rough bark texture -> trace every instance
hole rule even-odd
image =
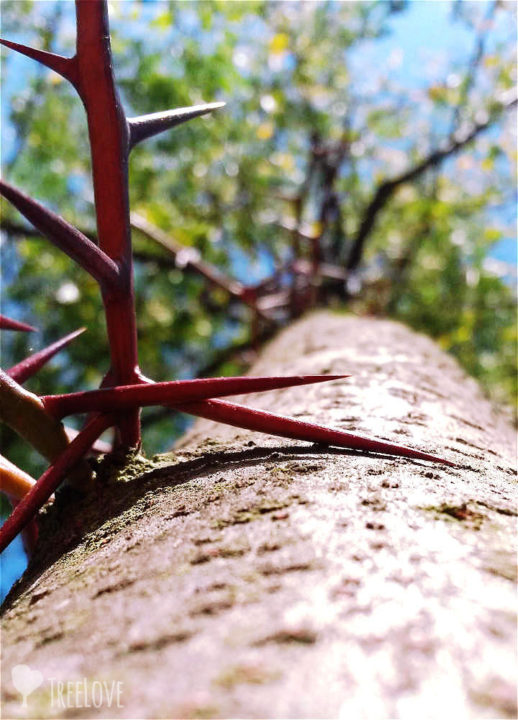
[[[516,507],[514,501],[515,432],[491,407],[474,383],[428,339],[392,322],[321,313],[298,321],[271,343],[251,373],[351,372],[352,379],[258,395],[247,403],[440,453],[457,463],[456,468],[345,452],[272,438],[199,421],[171,455],[150,466],[138,461],[117,477],[116,467],[101,467],[96,500],[63,498],[43,519],[47,534],[30,570],[5,602],[3,633],[3,700],[5,717],[128,717],[137,718],[237,717],[290,718],[514,718],[516,711],[515,600]],[[50,679],[123,681],[122,708],[61,708],[51,705]],[[46,681],[29,696],[26,711],[12,683],[11,666],[24,663],[43,673]]]

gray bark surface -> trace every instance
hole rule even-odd
[[[199,421],[172,453],[151,463],[136,459],[130,467],[101,466],[95,496],[81,499],[65,496],[43,515],[43,541],[30,568],[3,605],[3,717],[252,718],[507,718],[516,716],[516,450],[514,429],[491,406],[474,382],[430,340],[394,322],[318,312],[290,326],[266,348],[250,374],[305,373],[352,373],[350,379],[251,396],[244,403],[438,453],[457,463],[454,467],[324,448]],[[85,681],[122,681],[122,707],[56,707],[50,682]],[[21,663],[44,674],[44,683],[30,694],[23,710],[10,670]]]

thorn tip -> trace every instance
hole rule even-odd
[[[128,119],[128,123],[130,131],[130,149],[140,142],[146,139],[190,120],[221,108],[226,104],[223,102],[215,102],[153,113]]]

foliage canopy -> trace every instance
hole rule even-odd
[[[286,3],[284,2],[113,2],[110,15],[116,71],[125,106],[135,115],[205,102],[226,101],[228,107],[211,117],[200,119],[135,148],[130,167],[131,208],[187,247],[244,282],[260,281],[291,254],[291,235],[280,226],[294,222],[297,209],[285,197],[302,197],[299,223],[321,236],[324,259],[345,267],[379,188],[387,188],[364,242],[360,264],[352,270],[346,283],[335,284],[323,298],[339,307],[394,316],[435,337],[502,401],[515,393],[514,296],[502,270],[488,255],[512,223],[513,120],[506,108],[512,95],[514,52],[512,6],[498,3],[454,3],[447,22],[460,29],[466,50],[442,62],[433,57],[415,79],[409,66],[421,60],[410,44],[405,57],[391,35],[398,21],[416,11],[403,2]],[[30,60],[4,55],[4,95],[12,109],[3,122],[6,177],[94,236],[86,126],[79,100],[55,72],[34,68]],[[89,331],[31,383],[35,392],[45,393],[97,386],[109,363],[99,297],[93,281],[20,221],[18,214],[3,204],[4,307],[7,314],[42,327],[41,346],[84,324]],[[249,340],[250,311],[184,268],[143,234],[135,230],[137,302],[141,367],[156,379],[192,377],[212,365],[227,346]],[[75,42],[71,3],[3,2],[3,36],[38,47],[70,55]],[[164,449],[184,424],[177,416],[149,425],[145,438],[148,449]],[[27,354],[31,338],[3,333],[3,363],[8,366]],[[440,148],[453,146],[475,127],[476,137],[406,181],[403,176]],[[247,358],[226,353],[218,372],[236,371]],[[13,438],[11,458],[35,473]],[[323,200],[335,199],[322,218]]]

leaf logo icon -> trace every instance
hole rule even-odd
[[[12,681],[15,688],[23,697],[22,707],[27,707],[27,697],[42,684],[44,679],[42,673],[37,670],[32,670],[28,665],[22,664],[12,667]]]

